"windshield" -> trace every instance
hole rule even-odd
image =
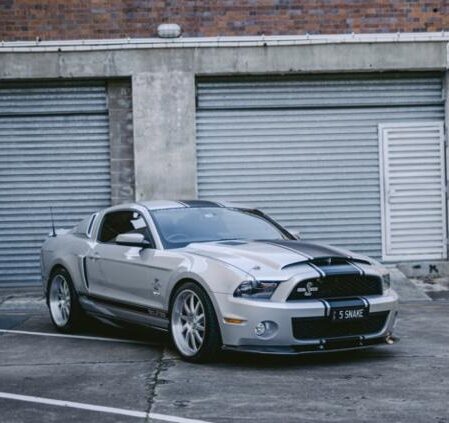
[[[273,224],[262,218],[240,210],[215,207],[208,208],[181,208],[157,210],[151,212],[162,242],[166,249],[183,247],[193,242],[201,242],[227,240],[235,239],[252,240],[258,239],[271,240],[286,239],[283,235]]]

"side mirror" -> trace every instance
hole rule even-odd
[[[116,244],[125,246],[145,248],[149,248],[152,246],[150,242],[149,241],[145,239],[144,235],[139,233],[124,233],[126,234],[121,234],[117,236],[115,240]]]

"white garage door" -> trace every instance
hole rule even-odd
[[[225,81],[199,81],[197,88],[198,99],[197,118],[197,162],[198,196],[203,199],[225,199],[246,203],[263,209],[289,228],[300,231],[304,239],[320,241],[345,247],[377,257],[382,256],[381,206],[380,202],[378,128],[379,123],[396,123],[443,120],[442,82],[439,75],[415,75],[411,76],[387,75],[382,77],[329,78],[318,80],[309,78],[271,81],[261,80],[231,82]]]
[[[24,85],[4,84],[0,86],[0,286],[40,283],[39,247],[51,229],[50,206],[53,210],[56,227],[70,227],[91,212],[110,204],[109,130],[105,84],[96,82],[82,82],[84,83]]]

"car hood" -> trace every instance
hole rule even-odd
[[[226,241],[199,243],[193,243],[185,248],[188,252],[224,262],[254,276],[262,273],[269,277],[270,273],[278,278],[281,272],[287,280],[295,270],[294,267],[310,261],[322,258],[344,258],[362,260],[367,261],[365,257],[359,256],[347,250],[327,245],[297,240],[269,241],[235,241]]]

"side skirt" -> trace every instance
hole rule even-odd
[[[169,321],[167,312],[159,309],[133,304],[125,303],[110,299],[97,296],[89,295],[80,295],[79,300],[84,310],[95,317],[115,323],[120,321],[164,330],[168,330],[169,326]]]

